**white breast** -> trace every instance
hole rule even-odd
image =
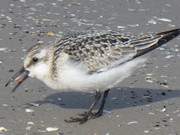
[[[129,76],[130,76],[133,71],[142,65],[142,63],[144,63],[146,59],[142,58],[138,58],[126,63],[118,67],[110,69],[104,72],[99,73],[87,74],[85,70],[87,69],[81,65],[77,65],[70,63],[64,63],[60,70],[59,69],[57,84],[57,89],[62,90],[68,91],[69,90],[84,91],[88,92],[86,91],[96,90],[103,91],[109,88],[115,87],[117,83],[121,82],[123,80]]]

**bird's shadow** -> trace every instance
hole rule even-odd
[[[123,87],[125,88],[117,89],[112,89],[107,100],[105,109],[110,110],[124,108],[135,106],[139,106],[161,101],[166,100],[172,98],[180,97],[180,90],[159,89],[137,88],[133,88]],[[93,101],[94,97],[93,96],[94,94],[87,93],[81,92],[62,92],[60,93],[56,93],[48,96],[42,100],[36,101],[33,103],[37,103],[41,105],[44,104],[51,104],[59,106],[63,108],[76,109],[87,109]]]

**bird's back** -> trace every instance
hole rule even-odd
[[[128,61],[134,58],[144,54],[150,51],[172,39],[179,34],[179,29],[174,29],[174,30],[153,34],[140,35],[136,36],[122,34],[119,32],[98,32],[87,34],[81,34],[73,36],[68,36],[63,38],[57,42],[56,47],[55,55],[58,57],[60,52],[63,52],[69,55],[70,59],[84,64],[86,65],[88,70],[87,72],[90,73],[102,72],[115,67]]]

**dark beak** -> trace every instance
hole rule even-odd
[[[11,82],[15,81],[16,83],[15,87],[12,89],[12,92],[15,92],[18,87],[28,78],[29,72],[30,71],[25,70],[23,66],[19,71],[12,76],[5,85],[6,88]]]

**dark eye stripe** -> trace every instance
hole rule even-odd
[[[31,66],[32,65],[36,64],[39,60],[37,57],[33,57],[30,61],[28,65],[26,66],[27,68]]]

